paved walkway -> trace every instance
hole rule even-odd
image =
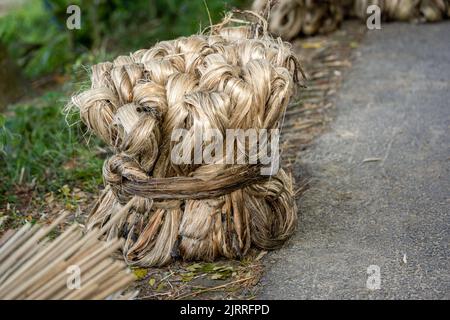
[[[311,299],[450,298],[450,29],[450,22],[436,24],[419,25],[407,24],[384,24],[382,30],[368,32],[355,63],[338,95],[336,103],[336,118],[328,132],[323,135],[306,151],[299,154],[296,174],[310,173],[312,179],[310,188],[299,200],[300,215],[298,231],[292,240],[282,249],[268,255],[266,276],[263,280],[262,298],[293,299]],[[380,290],[368,290],[366,282],[368,277],[367,268],[371,265],[380,266]]]

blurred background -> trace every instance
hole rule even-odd
[[[72,94],[87,85],[90,66],[98,62],[112,59],[118,55],[127,54],[138,49],[151,47],[155,42],[199,32],[212,22],[219,22],[226,10],[249,7],[248,0],[133,0],[0,0],[0,216],[8,214],[12,225],[28,220],[39,218],[29,212],[45,213],[53,202],[63,202],[67,209],[78,207],[80,201],[90,201],[86,193],[95,194],[101,182],[101,168],[106,152],[94,137],[90,137],[76,115],[67,118],[63,113],[63,108]],[[67,29],[66,21],[70,15],[66,11],[70,4],[80,7],[81,28],[72,30]]]

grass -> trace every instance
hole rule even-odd
[[[69,126],[67,122],[72,123],[77,122],[77,118],[66,119],[62,112],[64,101],[69,95],[62,91],[50,91],[42,96],[29,102],[13,105],[9,107],[4,115],[0,115],[0,163],[1,173],[0,196],[0,207],[6,203],[15,203],[20,199],[17,199],[17,189],[30,188],[41,194],[49,192],[59,192],[67,188],[79,187],[88,192],[96,190],[101,181],[101,168],[103,160],[95,150],[99,143],[95,138],[90,139],[90,144],[86,144],[85,130],[81,125]]]

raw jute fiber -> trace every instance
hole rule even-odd
[[[127,263],[145,266],[163,265],[176,258],[191,260],[213,260],[218,257],[238,258],[244,255],[252,244],[259,248],[272,249],[279,247],[296,230],[297,214],[291,177],[281,169],[272,176],[260,175],[261,163],[249,164],[225,164],[225,156],[212,164],[191,164],[176,165],[170,160],[174,144],[171,140],[172,130],[182,128],[188,131],[189,142],[195,143],[195,129],[218,129],[225,137],[226,129],[280,129],[284,113],[300,76],[299,64],[289,45],[268,35],[266,22],[261,19],[254,23],[238,21],[230,15],[220,25],[212,26],[207,34],[195,35],[158,43],[153,48],[139,50],[127,56],[120,56],[112,62],[101,63],[92,67],[91,88],[73,98],[73,103],[79,110],[82,119],[90,129],[112,147],[114,155],[105,161],[103,171],[105,188],[88,219],[88,228],[104,225],[120,211],[122,217],[107,229],[107,238],[122,236],[126,239],[122,250]],[[259,145],[267,145],[269,141],[259,141]],[[248,145],[242,150],[248,155]],[[230,152],[238,151],[235,146]]]
[[[378,5],[381,10],[381,16],[384,21],[408,21],[431,22],[439,21],[450,16],[450,0],[255,0],[251,9],[268,18],[270,32],[287,40],[289,40],[300,35],[311,35],[328,33],[337,29],[340,25],[345,17],[356,17],[365,21],[368,15],[367,8],[371,5]]]

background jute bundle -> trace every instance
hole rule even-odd
[[[319,33],[327,33],[337,29],[344,18],[345,9],[344,5],[350,2],[339,0],[335,1],[293,0],[255,0],[252,6],[252,10],[259,13],[268,18],[270,32],[285,39],[289,40],[299,35],[313,35]]]
[[[338,28],[345,17],[356,17],[360,19],[367,19],[367,8],[371,5],[378,5],[381,10],[381,16],[383,20],[416,21],[438,21],[450,16],[450,0],[333,0],[255,0],[251,8],[269,19],[269,29],[273,34],[289,40],[299,35],[310,35],[328,33]]]
[[[136,296],[137,292],[122,294],[123,290],[129,286],[135,279],[134,275],[127,270],[127,266],[123,261],[113,260],[110,255],[120,247],[122,240],[114,239],[108,243],[98,240],[103,231],[96,229],[83,234],[82,228],[75,224],[51,241],[47,235],[67,217],[67,213],[60,215],[50,226],[43,226],[27,224],[18,230],[8,230],[0,240],[0,299],[116,299],[130,299]],[[80,276],[78,284],[76,279],[70,277],[76,273]]]
[[[245,254],[252,244],[260,248],[273,249],[281,245],[294,231],[298,219],[291,177],[281,169],[272,176],[260,175],[261,164],[226,164],[223,158],[212,164],[191,164],[176,165],[171,160],[173,130],[183,128],[189,132],[190,142],[195,142],[195,129],[217,129],[225,135],[226,129],[276,129],[280,127],[283,115],[299,78],[300,66],[289,45],[268,35],[266,22],[259,18],[257,23],[238,21],[229,14],[221,24],[211,27],[208,34],[196,35],[158,43],[153,48],[139,50],[127,56],[120,56],[112,62],[101,63],[92,67],[91,88],[74,97],[73,104],[79,109],[82,119],[90,129],[113,148],[115,154],[104,162],[103,176],[106,187],[90,215],[87,224],[88,228],[102,226],[117,214],[122,217],[107,229],[107,238],[123,236],[126,240],[122,250],[127,263],[148,266],[166,264],[174,258],[212,260],[220,256],[236,258]],[[260,145],[268,145],[268,141],[259,141]],[[248,154],[247,144],[243,151]],[[236,153],[237,146],[230,151]]]

